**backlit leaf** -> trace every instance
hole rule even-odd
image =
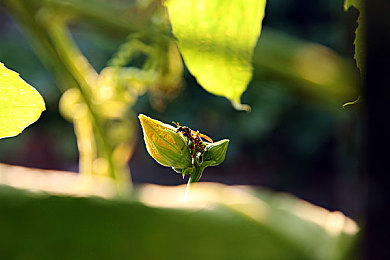
[[[6,68],[3,63],[0,63],[0,138],[11,137],[16,135],[39,118],[43,110],[45,110],[45,104],[43,99],[39,93],[31,86],[18,76],[19,74]]]
[[[364,71],[365,57],[365,21],[366,17],[364,8],[361,0],[345,0],[344,5],[345,10],[347,10],[352,6],[359,10],[359,16],[357,21],[358,25],[358,26],[355,33],[355,39],[354,43],[355,47],[355,59],[358,67],[361,71],[362,72]]]
[[[189,71],[194,75],[201,86],[211,93],[228,98],[237,109],[248,109],[249,107],[241,104],[240,98],[252,77],[252,67],[251,62],[254,48],[261,30],[261,24],[264,14],[266,0],[166,0],[173,31],[178,40],[178,45]]]
[[[147,150],[151,157],[157,161],[160,164],[164,166],[172,167],[181,169],[186,168],[192,168],[191,157],[188,149],[183,149],[186,144],[184,140],[176,130],[173,126],[163,123],[157,120],[151,118],[142,114],[141,113],[138,117],[141,123],[144,135],[144,139]]]

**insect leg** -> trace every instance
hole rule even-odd
[[[187,141],[185,145],[183,146],[181,150],[183,150],[184,149],[187,144],[188,146],[189,140],[186,136]]]
[[[194,146],[193,151],[192,158],[194,158],[195,150],[196,150],[195,147],[196,149],[195,143],[194,141]]]

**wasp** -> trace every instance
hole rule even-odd
[[[197,147],[202,153],[206,151],[206,145],[203,141],[202,138],[212,143],[213,143],[213,140],[209,137],[208,136],[203,134],[198,131],[194,131],[189,128],[190,127],[184,126],[180,126],[179,122],[171,122],[177,126],[176,132],[178,132],[182,133],[185,138],[187,139],[187,143],[183,146],[182,150],[183,150],[185,146],[189,144],[190,140],[193,144],[193,152],[192,157],[194,157],[195,151]]]

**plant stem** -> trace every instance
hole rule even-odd
[[[201,177],[203,172],[205,168],[200,165],[198,165],[195,161],[194,167],[195,165],[195,171],[192,173],[190,175],[186,188],[184,198],[184,200],[187,200],[190,189],[194,184],[198,182]]]
[[[92,140],[97,137],[101,145],[101,153],[107,160],[109,167],[108,173],[112,178],[116,180],[117,190],[120,193],[127,189],[130,181],[125,175],[126,170],[118,166],[113,162],[112,155],[114,147],[108,143],[108,139],[103,129],[103,122],[94,110],[91,100],[91,93],[96,82],[97,74],[92,67],[81,53],[71,38],[67,30],[65,22],[61,16],[57,16],[49,17],[50,13],[45,13],[47,17],[40,15],[38,20],[35,18],[38,10],[27,5],[30,3],[22,0],[7,1],[9,9],[16,19],[21,23],[31,39],[38,55],[53,72],[62,86],[62,92],[69,88],[75,88],[79,89],[88,108],[90,117],[90,123],[94,126],[96,137],[88,138]],[[96,156],[91,155],[88,160],[89,165]],[[47,8],[46,12],[51,10]]]
[[[92,24],[95,24],[98,29],[107,31],[114,35],[123,33],[125,35],[131,32],[145,31],[149,27],[151,17],[161,5],[160,0],[156,0],[148,1],[148,5],[131,4],[132,1],[114,4],[110,3],[110,1],[80,0],[45,0],[47,1],[38,0],[37,2],[42,5],[50,5],[56,10],[65,13],[75,14],[79,16],[84,20]]]
[[[102,156],[107,160],[109,166],[108,173],[116,182],[118,192],[122,192],[122,186],[126,186],[125,179],[126,182],[130,181],[125,178],[124,173],[120,167],[114,163],[112,154],[114,149],[110,143],[109,139],[104,131],[104,123],[102,119],[95,110],[91,100],[93,89],[93,85],[96,84],[97,76],[96,72],[81,53],[71,38],[63,22],[57,21],[48,26],[48,31],[55,46],[60,58],[64,64],[66,64],[67,68],[78,84],[78,88],[83,96],[83,100],[87,106],[90,114],[91,122],[94,127],[97,140],[100,144]]]

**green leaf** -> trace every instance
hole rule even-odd
[[[180,259],[193,260],[204,259],[223,260],[227,259],[318,260],[328,260],[355,259],[361,239],[357,234],[359,228],[356,223],[339,212],[331,212],[285,193],[276,193],[256,187],[234,186],[206,183],[198,183],[191,191],[188,202],[182,200],[184,186],[169,186],[146,185],[137,187],[135,197],[140,199],[114,199],[106,200],[98,197],[58,196],[45,193],[41,195],[3,185],[0,186],[0,245],[1,259],[72,259],[95,260],[108,259],[112,260],[125,259]],[[59,182],[63,186],[72,189],[68,177],[66,182]],[[59,248],[66,248],[59,256]],[[59,174],[65,178],[67,174]]]
[[[358,26],[355,33],[355,39],[354,43],[355,47],[355,58],[357,65],[358,68],[363,72],[365,68],[364,69],[365,61],[365,37],[366,31],[365,26],[366,16],[365,12],[364,7],[361,0],[345,0],[344,5],[345,10],[347,10],[352,6],[359,10],[359,16],[357,21],[358,25]]]
[[[19,74],[6,68],[3,63],[0,63],[0,138],[16,136],[17,135],[28,126],[37,120],[45,109],[45,104],[43,99],[39,93],[31,86],[18,76]]]
[[[140,113],[139,117],[140,121],[143,131],[144,135],[144,139],[147,150],[151,157],[157,161],[161,165],[174,168],[179,169],[191,168],[192,166],[190,153],[188,149],[182,149],[186,145],[185,141],[173,126],[163,123],[157,120],[151,118]]]
[[[207,147],[204,157],[204,162],[202,166],[205,167],[212,166],[216,166],[220,164],[224,161],[229,142],[229,139],[223,139],[223,140],[213,143],[208,144]]]
[[[353,6],[358,9],[361,9],[362,5],[362,1],[360,0],[345,0],[344,5],[344,7],[347,11],[349,7]]]
[[[178,40],[178,45],[189,71],[194,75],[201,86],[210,93],[228,98],[236,109],[248,110],[249,106],[241,104],[240,98],[252,77],[252,67],[251,62],[254,48],[261,31],[261,23],[264,16],[265,0],[170,0],[166,2],[173,31]]]

